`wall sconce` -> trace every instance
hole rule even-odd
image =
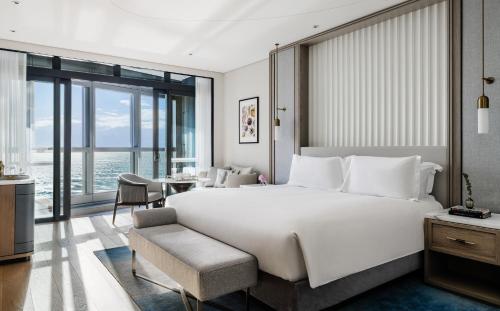
[[[274,124],[274,140],[277,141],[280,139],[280,132],[281,122],[279,118],[279,111],[286,111],[285,107],[280,108],[279,106],[278,99],[278,56],[279,52],[278,51],[279,43],[275,43],[276,50],[275,54],[274,69],[275,67],[274,74],[274,89],[275,101],[274,103],[276,108],[275,109],[275,116],[273,126]]]
[[[477,114],[478,122],[478,134],[487,134],[489,131],[489,98],[485,94],[484,90],[485,88],[485,84],[491,84],[496,80],[492,77],[485,77],[484,71],[485,67],[484,63],[484,26],[485,28],[484,15],[485,10],[484,7],[484,0],[482,0],[482,95],[478,97],[477,102],[478,116]]]
[[[278,113],[280,111],[286,111],[286,107],[281,107],[283,108],[277,107],[276,110],[276,116],[274,120],[275,133],[274,138],[275,136],[275,141],[277,141],[280,139],[281,133],[280,135],[281,122],[279,118]]]

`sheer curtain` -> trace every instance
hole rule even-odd
[[[0,160],[4,161],[6,168],[17,168],[17,173],[21,170],[25,172],[29,169],[29,133],[27,125],[27,113],[26,66],[27,58],[26,54],[6,51],[0,51]]]
[[[195,110],[195,138],[196,144],[195,148],[196,158],[196,171],[198,172],[207,170],[211,165],[212,160],[211,131],[211,124],[212,120],[211,115],[211,102],[212,98],[211,89],[211,79],[196,77]]]

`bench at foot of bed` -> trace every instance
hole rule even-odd
[[[134,214],[134,227],[129,231],[130,248],[132,252],[132,273],[136,274],[135,263],[137,253],[150,262],[180,285],[180,293],[187,310],[191,309],[186,292],[197,299],[197,310],[201,310],[204,302],[235,291],[246,290],[247,296],[247,310],[248,308],[248,289],[257,284],[258,267],[256,258],[251,255],[178,224],[177,225],[175,210],[170,207],[150,210],[138,211]]]

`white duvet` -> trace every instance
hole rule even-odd
[[[254,255],[258,260],[260,270],[291,281],[309,278],[310,287],[314,288],[349,275],[423,250],[424,245],[423,226],[424,215],[428,212],[440,210],[442,206],[432,198],[424,201],[415,201],[358,195],[290,186],[269,186],[231,189],[214,189],[188,192],[167,197],[167,203],[176,209],[179,223]]]

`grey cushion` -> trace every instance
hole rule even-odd
[[[214,187],[225,187],[224,183],[225,183],[227,176],[232,172],[229,170],[221,169],[217,169],[217,176],[214,185]]]
[[[172,224],[176,223],[177,221],[176,213],[175,209],[171,208],[154,208],[156,209],[145,210],[141,210],[134,212],[133,219],[134,228],[139,228],[137,229],[143,228],[157,226]]]
[[[217,175],[217,168],[215,167],[210,167],[207,173],[207,178],[211,179],[203,184],[205,185],[203,186],[208,187],[213,187],[215,184],[216,179]]]
[[[129,235],[130,247],[152,263],[178,283],[186,290],[202,302],[239,290],[257,285],[257,262],[255,257],[223,243],[177,224],[138,229],[131,229]]]
[[[163,194],[160,192],[148,192],[148,201],[151,202],[159,200],[163,198]]]
[[[236,165],[232,165],[231,167],[234,173],[235,172],[237,174],[245,174],[243,175],[251,174],[253,171],[252,167],[244,167]]]

